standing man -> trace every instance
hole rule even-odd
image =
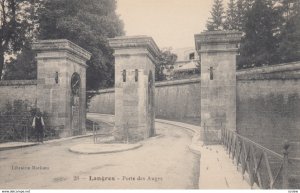
[[[45,127],[44,121],[42,115],[42,114],[39,109],[37,109],[36,114],[33,119],[32,127],[36,130],[37,137],[37,141],[43,143],[44,131],[44,125]]]

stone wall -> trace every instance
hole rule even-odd
[[[286,64],[241,71],[237,72],[237,129],[239,133],[281,154],[283,142],[287,138],[291,143],[292,157],[300,157],[300,89],[300,62]],[[185,121],[189,118],[200,119],[200,78],[195,79],[160,82],[156,82],[155,99],[156,118],[183,120]],[[100,91],[99,94],[92,99],[89,105],[89,111],[107,114],[114,114],[114,89],[108,89],[110,90]]]
[[[237,73],[237,126],[239,133],[259,143],[264,146],[273,150],[281,154],[284,140],[286,139],[290,141],[291,145],[291,157],[300,157],[300,90],[300,62],[290,63],[290,64],[259,68],[251,70],[241,71]]]
[[[200,104],[200,78],[194,78],[196,79],[178,80],[174,81],[158,82],[156,83],[155,98],[155,110],[157,118],[174,119],[178,120],[189,119],[200,119],[201,113],[200,114],[201,109]]]
[[[156,118],[172,119],[181,120],[187,118],[191,118],[200,120],[200,78],[194,78],[196,79],[179,80],[159,82],[155,83],[155,112]],[[89,112],[105,114],[114,114],[114,89],[106,89],[104,90],[100,90],[97,95],[92,98],[89,104]]]
[[[11,80],[9,81],[0,81],[0,110],[4,109],[7,103],[13,103],[13,101],[17,100],[21,100],[26,101],[28,105],[34,106],[36,103],[37,81],[35,80]]]
[[[115,110],[115,95],[114,88],[110,88],[112,89],[105,89],[101,90],[96,93],[97,95],[91,98],[90,102],[88,104],[88,112],[94,113],[107,114],[114,114]]]

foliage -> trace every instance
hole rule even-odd
[[[8,80],[25,80],[30,79],[28,80],[36,79],[37,77],[37,63],[35,59],[35,54],[31,47],[31,45],[27,42],[24,46],[22,50],[24,50],[15,58],[11,58],[9,64],[6,65],[5,74],[4,72],[3,79]]]
[[[281,7],[282,15],[286,17],[283,21],[281,28],[280,41],[279,49],[280,57],[280,61],[283,62],[290,62],[300,60],[300,2],[297,0],[283,0],[281,1],[282,5]]]
[[[27,101],[17,100],[16,100],[12,102],[14,103],[7,103],[4,110],[1,112],[0,119],[0,131],[1,135],[0,142],[25,140],[25,127],[30,125],[31,121],[31,117],[30,108]]]
[[[223,15],[225,14],[223,5],[223,1],[221,0],[214,0],[213,8],[212,9],[211,13],[211,17],[208,21],[206,25],[207,29],[207,30],[212,31],[219,30],[223,30],[224,28],[224,20],[225,16]]]
[[[247,12],[251,10],[253,3],[254,0],[230,0],[228,4],[226,14],[226,18],[224,26],[226,30],[235,30],[244,31],[246,20],[247,19],[246,16]]]
[[[5,62],[5,56],[13,54],[22,49],[26,41],[30,35],[33,29],[32,26],[32,15],[31,13],[32,9],[32,5],[30,0],[0,0],[0,79],[1,81],[4,66]]]
[[[113,86],[114,82],[114,67],[112,51],[109,46],[107,39],[122,35],[124,34],[123,27],[123,23],[115,13],[116,7],[116,0],[45,0],[43,6],[39,11],[39,20],[40,28],[38,37],[41,39],[67,39],[77,44],[92,53],[92,58],[88,61],[87,76],[87,90],[96,90],[100,88]]]
[[[207,26],[208,30],[222,30],[222,24],[225,30],[238,30],[243,32],[243,36],[241,44],[240,55],[238,58],[238,64],[237,68],[246,68],[288,62],[296,61],[300,59],[300,34],[300,25],[299,20],[300,0],[229,0],[224,26],[222,23],[221,14],[223,9],[220,0],[215,2],[211,12],[213,17],[208,20]]]
[[[224,24],[224,28],[227,30],[233,30],[237,29],[237,15],[236,4],[234,0],[230,0],[228,4],[228,7],[226,13],[226,19]]]
[[[177,59],[177,55],[173,53],[172,52],[172,48],[165,48],[163,49],[162,49],[158,58],[158,62],[159,61],[155,69],[155,73],[156,81],[161,81],[166,79],[165,75],[163,74],[163,70],[167,68],[169,69],[173,67]]]
[[[123,24],[119,17],[115,12],[116,8],[116,0],[35,0],[34,8],[34,12],[31,14],[35,23],[34,32],[28,41],[21,53],[19,53],[16,59],[12,58],[10,63],[7,65],[6,74],[4,78],[9,79],[34,79],[36,76],[36,62],[34,59],[34,54],[30,47],[30,42],[36,38],[41,39],[67,39],[77,44],[92,53],[92,57],[87,63],[87,90],[97,90],[100,88],[111,87],[114,83],[114,61],[111,48],[109,47],[107,39],[122,35],[124,34],[123,28]]]
[[[244,30],[245,22],[246,9],[245,5],[245,1],[243,0],[237,0],[236,5],[236,24],[235,29],[241,31],[243,31]]]
[[[277,29],[279,15],[277,13],[267,1],[259,0],[255,0],[252,9],[246,13],[245,35],[242,41],[241,48],[241,55],[239,63],[240,64],[239,68],[258,66],[273,64],[278,60],[277,47],[279,42],[277,37],[274,32],[275,29]]]
[[[300,23],[299,14],[300,2],[297,0],[241,0],[237,0],[236,5],[236,27],[231,28],[245,33],[241,43],[241,48],[240,52],[241,54],[238,58],[238,68],[243,68],[254,67],[264,65],[269,65],[300,60]],[[231,9],[232,5],[228,7]]]
[[[226,12],[226,19],[224,25],[224,30],[238,30],[243,32],[243,36],[241,44],[240,55],[238,58],[238,64],[237,68],[246,68],[279,63],[296,61],[300,59],[300,54],[299,50],[300,42],[300,31],[299,14],[300,2],[296,0],[230,0],[228,4],[228,8]],[[211,21],[211,18],[208,23],[208,30],[222,29],[216,27],[219,23]],[[214,5],[212,13],[215,13],[218,6]]]
[[[36,141],[36,130],[32,128],[32,122],[37,110],[36,108],[31,106],[27,100],[14,100],[12,103],[8,102],[5,107],[1,112],[0,117],[0,143],[4,142],[15,141],[26,141],[26,137],[30,141]],[[49,123],[49,117],[46,112],[42,112],[43,119],[45,123],[45,131],[44,129],[45,140],[56,138],[58,138],[59,132],[58,134],[57,128],[51,127]]]

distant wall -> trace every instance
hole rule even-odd
[[[115,95],[114,88],[110,89],[106,89],[98,91],[96,96],[93,97],[88,104],[88,112],[94,113],[109,114],[114,114],[115,110]]]
[[[162,82],[157,82],[156,84],[155,97],[155,101],[156,117],[159,118],[171,119],[175,119],[179,120],[192,118],[200,120],[201,112],[200,114],[201,109],[200,104],[200,78],[194,78],[196,79],[178,80]],[[200,126],[200,121],[199,124]]]
[[[237,127],[239,133],[281,154],[284,140],[286,139],[291,142],[291,157],[300,157],[300,62],[283,65],[272,66],[237,72]]]
[[[200,119],[200,77],[195,79],[179,80],[158,82],[154,85],[156,86],[155,93],[155,112],[157,118],[176,119],[180,120],[185,118]],[[103,90],[99,90],[97,95],[92,98],[89,104],[89,112],[93,112],[107,114],[114,114],[114,89],[107,89]]]
[[[237,72],[237,121],[237,129],[239,133],[281,154],[284,140],[286,139],[291,142],[291,157],[300,157],[300,61],[292,63],[240,71]],[[194,79],[160,82],[156,82],[155,99],[156,118],[175,119],[179,121],[185,121],[193,119],[200,123],[200,99],[200,77]],[[114,114],[114,89],[100,91],[98,95],[93,98],[90,104],[90,112],[95,112],[107,114]]]
[[[20,100],[27,101],[28,104],[33,106],[36,102],[37,82],[36,80],[11,80],[7,81],[0,81],[0,110],[4,109],[7,103],[13,103],[14,100]]]

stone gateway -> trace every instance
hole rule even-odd
[[[201,57],[201,125],[201,139],[206,144],[219,144],[221,140],[221,128],[227,128],[236,132],[236,56],[238,52],[239,44],[242,36],[242,32],[230,31],[214,31],[212,32],[204,32],[195,36],[196,49]]]
[[[151,37],[143,36],[135,36],[131,37],[121,37],[108,40],[110,45],[114,49],[115,63],[115,127],[114,138],[118,141],[136,142],[155,135],[154,117],[155,119],[154,110],[154,95],[155,65],[157,62],[157,57],[159,54],[159,49]]]
[[[60,132],[60,137],[63,137],[75,135],[84,134],[86,129],[85,125],[86,119],[86,61],[90,59],[91,54],[80,47],[69,41],[64,39],[60,40],[42,40],[33,44],[33,48],[36,52],[37,66],[37,105],[42,111],[47,112],[50,119],[51,126],[63,126],[63,128]]]

